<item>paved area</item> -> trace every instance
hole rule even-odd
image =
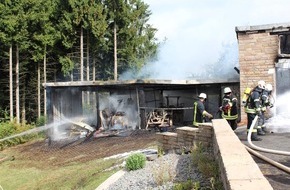
[[[252,156],[258,165],[260,169],[264,175],[270,183],[274,190],[283,190],[290,189],[290,174],[286,171],[282,170],[255,156]],[[270,133],[264,136],[259,136],[263,141],[251,141],[255,146],[267,149],[270,149],[274,151],[278,150],[284,152],[290,152],[290,133]],[[284,155],[271,153],[255,150],[260,154],[277,162],[287,167],[290,167],[290,155]],[[243,144],[249,146],[247,139],[246,126],[242,126],[237,128],[235,132]]]

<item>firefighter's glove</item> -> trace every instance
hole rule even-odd
[[[210,113],[208,117],[210,118],[208,119],[210,119],[214,118],[213,117],[212,113],[211,115]]]
[[[204,114],[207,118],[212,119],[213,117],[214,116],[209,113],[205,111]]]

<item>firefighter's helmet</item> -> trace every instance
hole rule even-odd
[[[227,88],[224,88],[224,94],[231,93],[232,92],[230,88],[229,87],[225,87]]]
[[[201,94],[197,97],[205,99],[207,98],[207,95],[204,93],[199,93]]]
[[[265,89],[265,81],[261,80],[259,81],[258,82],[258,87],[263,88],[261,89]]]
[[[265,90],[270,91],[274,90],[273,89],[273,88],[271,84],[266,84],[265,86]]]

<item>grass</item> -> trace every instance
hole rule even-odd
[[[122,161],[120,160],[111,159],[107,160],[99,159],[84,163],[79,163],[75,162],[65,166],[59,167],[45,167],[45,170],[39,166],[46,163],[41,162],[37,163],[40,165],[31,165],[25,161],[14,159],[16,160],[10,161],[6,161],[0,164],[0,186],[5,190],[30,190],[34,189],[49,190],[54,189],[69,190],[76,189],[80,190],[82,189],[86,190],[95,189],[104,181],[110,176],[115,173],[119,169],[115,169],[108,171],[104,170],[114,165],[118,164]]]

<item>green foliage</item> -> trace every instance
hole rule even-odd
[[[158,146],[157,153],[158,157],[160,157],[164,155],[165,154],[163,148],[160,146]]]
[[[130,171],[131,170],[137,170],[143,168],[144,168],[144,167],[146,163],[146,156],[144,154],[140,153],[135,153],[131,155],[126,159],[126,163],[125,168]]]
[[[36,125],[37,127],[44,126],[46,124],[47,118],[44,116],[39,116],[41,117],[37,118]]]
[[[197,144],[193,149],[191,153],[193,163],[203,175],[203,176],[207,178],[211,178],[211,185],[212,185],[211,189],[215,189],[220,190],[218,189],[223,189],[223,187],[222,183],[219,179],[219,166],[215,159],[211,150],[210,149],[206,149],[202,144]]]
[[[199,190],[200,188],[200,184],[199,182],[195,182],[195,183],[190,180],[185,181],[187,182],[183,182],[175,184],[174,185],[173,190]]]
[[[1,61],[0,68],[1,72],[0,101],[2,108],[10,107],[9,90],[9,63],[10,57],[15,63],[17,55],[19,62],[19,95],[23,99],[20,105],[20,109],[25,108],[25,119],[30,123],[34,122],[38,116],[37,109],[39,105],[37,100],[38,94],[37,84],[43,82],[43,71],[46,71],[46,81],[48,82],[72,80],[69,75],[71,73],[74,81],[79,80],[80,70],[80,63],[81,53],[80,49],[81,29],[83,32],[83,51],[89,50],[88,54],[90,63],[95,59],[96,80],[106,80],[114,77],[114,26],[116,26],[117,42],[118,74],[131,70],[138,72],[146,63],[151,57],[156,57],[159,44],[155,36],[157,29],[148,24],[151,13],[147,4],[140,0],[128,1],[115,0],[117,1],[105,0],[101,1],[73,0],[66,1],[60,0],[21,0],[13,1],[9,0],[0,2],[0,53]],[[41,86],[41,91],[40,97],[43,97],[43,86]],[[12,49],[13,55],[8,51]]]
[[[27,142],[32,139],[37,138],[39,137],[37,133],[31,133],[27,134],[19,135],[21,133],[29,130],[34,128],[34,126],[25,124],[18,124],[14,122],[3,122],[1,123],[0,124],[0,150],[3,150],[4,148],[20,144]]]
[[[9,149],[9,155],[14,155],[16,159],[12,161],[6,161],[5,163],[1,163],[0,175],[1,187],[6,190],[23,189],[35,189],[43,190],[56,189],[71,190],[75,189],[80,190],[90,190],[95,189],[103,182],[109,177],[115,173],[117,169],[108,170],[110,167],[119,165],[124,160],[108,159],[103,159],[93,160],[85,162],[70,162],[64,165],[60,165],[56,166],[53,164],[48,164],[46,159],[41,160],[36,160],[28,158],[22,158],[23,154],[22,152],[16,151],[19,149]]]
[[[223,185],[222,181],[218,180],[217,178],[211,177],[210,184],[211,182],[211,189],[214,190],[223,190],[224,188],[223,189]]]
[[[62,71],[64,74],[65,75],[69,75],[70,71],[72,71],[72,70],[74,67],[74,65],[72,61],[69,57],[60,57],[59,60],[60,64],[61,62],[62,67]]]
[[[0,122],[4,121],[4,122],[9,120],[10,118],[10,116],[8,111],[6,108],[5,110],[1,109],[1,106],[0,108]]]

